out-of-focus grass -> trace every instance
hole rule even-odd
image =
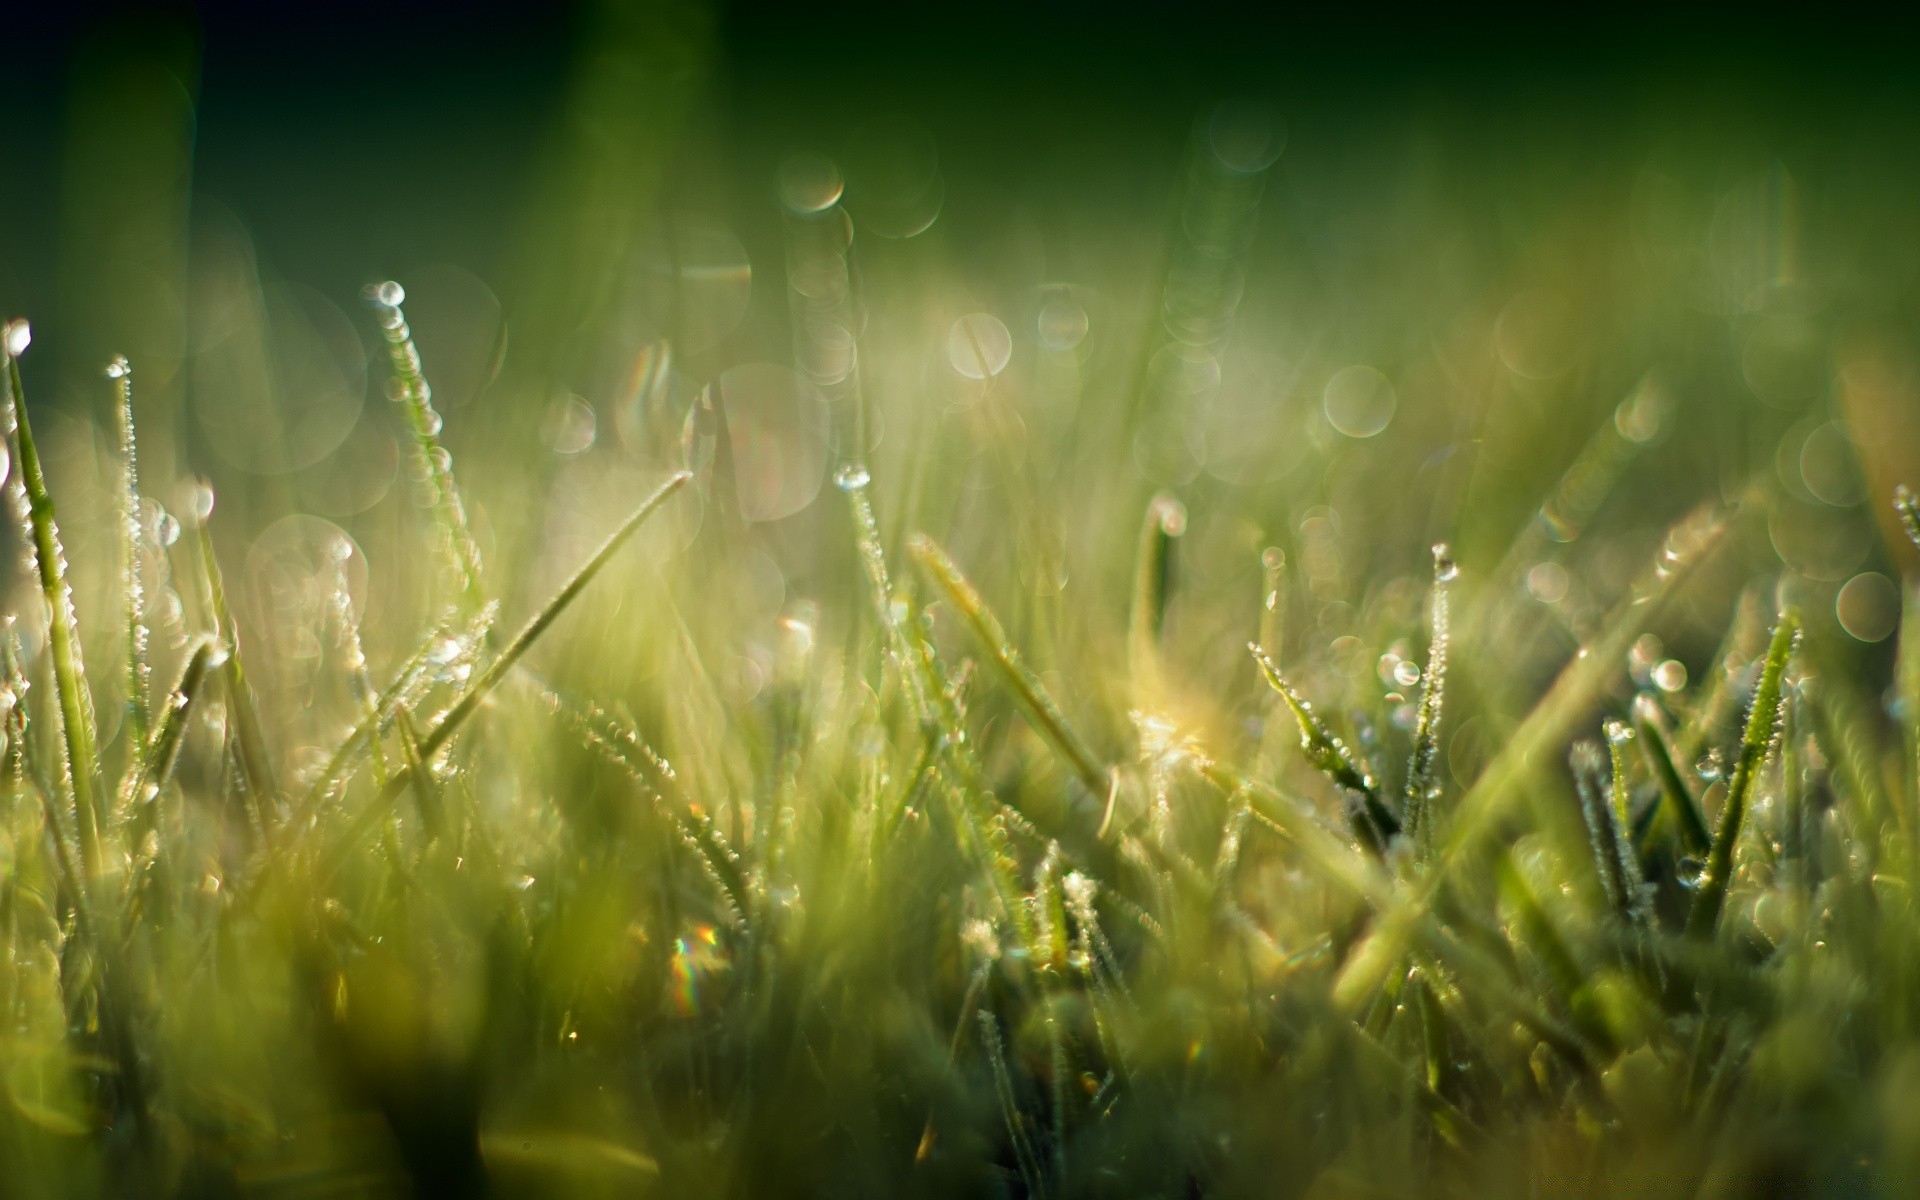
[[[352,298],[274,277],[240,215],[205,204],[189,238],[143,208],[141,284],[106,306],[130,357],[79,383],[23,322],[7,325],[8,486],[26,559],[10,591],[0,803],[0,1193],[978,1194],[1530,1194],[1544,1190],[1894,1190],[1910,1174],[1920,1043],[1912,872],[1920,846],[1920,602],[1911,585],[1915,435],[1914,236],[1885,219],[1896,171],[1818,138],[1778,155],[1724,147],[1709,127],[1575,156],[1517,117],[1474,146],[1436,109],[1430,141],[1376,113],[1282,123],[1260,104],[1206,108],[1175,159],[1116,159],[1153,219],[991,189],[952,122],[863,113],[817,147],[683,179],[713,28],[695,9],[604,30],[534,194],[521,263],[492,282],[445,264]],[[142,113],[158,162],[182,144],[163,107]],[[104,101],[75,126],[87,138],[121,119]],[[124,222],[105,192],[74,219]]]

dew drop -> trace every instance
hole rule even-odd
[[[1686,685],[1688,678],[1686,667],[1676,659],[1667,659],[1654,668],[1651,674],[1652,681],[1662,690],[1670,693],[1682,690]]]
[[[1323,392],[1323,411],[1329,423],[1344,436],[1357,439],[1371,438],[1382,432],[1392,420],[1397,404],[1395,389],[1385,375],[1369,365],[1359,364],[1344,368],[1332,376]]]
[[[1451,556],[1448,545],[1444,542],[1433,544],[1432,549],[1435,582],[1450,583],[1459,576],[1459,568],[1457,563]]]
[[[16,358],[25,352],[31,342],[32,335],[29,322],[24,318],[17,318],[4,325],[4,344],[6,355],[11,358]]]
[[[198,482],[191,488],[188,498],[189,509],[197,522],[204,523],[211,516],[215,506],[215,494],[213,488],[205,482]]]
[[[864,488],[870,483],[871,477],[868,469],[863,462],[853,460],[840,467],[834,477],[834,482],[842,491],[851,492]]]
[[[778,170],[777,187],[782,205],[790,212],[802,216],[820,213],[840,202],[844,189],[844,179],[838,166],[830,159],[818,153],[804,152],[789,157]]]
[[[386,308],[393,309],[404,303],[406,296],[404,288],[396,281],[389,280],[368,286],[366,290],[367,297],[373,303]]]
[[[438,436],[442,431],[444,423],[443,419],[437,410],[429,410],[425,415],[422,423],[424,430],[428,436]]]
[[[1392,668],[1393,681],[1402,687],[1411,687],[1419,682],[1422,674],[1420,667],[1412,661],[1402,659]]]
[[[1056,352],[1072,350],[1083,340],[1089,330],[1089,317],[1084,309],[1063,296],[1048,301],[1040,310],[1036,318],[1037,335],[1042,347]]]
[[[156,544],[163,547],[171,546],[177,542],[181,531],[180,523],[173,515],[162,509],[156,516],[152,530],[152,537]]]
[[[104,374],[108,379],[117,380],[127,378],[131,373],[131,369],[128,359],[123,355],[115,355],[107,364],[104,370]]]
[[[1611,745],[1620,746],[1632,740],[1635,735],[1633,729],[1624,722],[1617,719],[1609,718],[1603,725],[1606,738]]]
[[[1286,563],[1286,555],[1280,547],[1268,547],[1262,552],[1261,559],[1263,567],[1269,570],[1279,570],[1284,568]]]
[[[1011,358],[1012,346],[1011,336],[1005,325],[994,315],[977,311],[957,319],[950,328],[947,347],[949,361],[956,372],[970,379],[981,380],[997,375],[1006,368]]]

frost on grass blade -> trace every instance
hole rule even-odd
[[[1439,752],[1450,634],[1450,588],[1460,571],[1446,544],[1437,542],[1433,547],[1433,579],[1430,595],[1430,638],[1427,664],[1421,676],[1422,689],[1414,733],[1414,744],[1408,767],[1401,806],[1414,840],[1425,858],[1431,855],[1439,787],[1435,771]]]
[[[1286,681],[1270,658],[1255,644],[1249,643],[1248,649],[1269,685],[1283,698],[1301,729],[1300,747],[1308,762],[1341,789],[1349,805],[1348,819],[1355,839],[1377,857],[1384,858],[1391,841],[1401,833],[1401,822],[1380,797],[1377,783],[1368,769],[1327,726],[1306,700]]]

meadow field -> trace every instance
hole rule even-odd
[[[808,12],[679,3],[331,19],[109,9],[13,41],[0,227],[6,514],[0,565],[0,1196],[1175,1196],[1901,1195],[1920,1167],[1920,500],[1920,96],[1888,40],[1648,25],[1540,36],[1417,24],[1374,38],[1333,18],[1238,25],[1224,7],[1102,27],[1090,14]]]

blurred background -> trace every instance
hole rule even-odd
[[[778,616],[858,596],[851,539],[830,481],[843,461],[868,463],[888,545],[921,528],[949,542],[1048,670],[1119,637],[1138,514],[1156,489],[1175,492],[1189,513],[1169,636],[1197,679],[1241,668],[1270,546],[1294,564],[1289,631],[1322,693],[1368,702],[1395,687],[1387,658],[1416,621],[1431,541],[1451,539],[1469,580],[1511,599],[1516,700],[1545,678],[1654,551],[1669,524],[1703,500],[1747,501],[1719,579],[1640,656],[1676,691],[1708,669],[1743,583],[1776,577],[1814,613],[1815,636],[1846,669],[1884,678],[1901,566],[1885,499],[1898,479],[1920,480],[1920,76],[1907,68],[1908,30],[1766,12],[1619,10],[1551,25],[1393,8],[1249,15],[1230,5],[393,5],[26,6],[6,21],[0,310],[33,319],[27,379],[88,611],[110,606],[109,355],[132,359],[153,542],[164,547],[198,477],[219,495],[216,539],[256,637],[276,643],[268,685],[297,696],[319,651],[331,549],[351,538],[350,580],[377,661],[410,648],[437,604],[381,341],[361,289],[399,280],[489,570],[512,615],[527,611],[663,472],[689,461],[702,471],[699,501],[649,535],[646,564],[712,548],[676,585],[733,698],[748,702],[771,675]],[[658,667],[645,645],[597,658],[591,636],[559,671],[624,688]],[[158,577],[148,594],[177,654],[196,600]],[[613,631],[647,615],[614,596],[592,618]]]

